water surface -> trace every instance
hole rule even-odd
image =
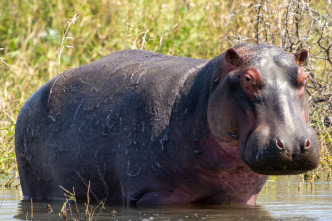
[[[93,217],[94,220],[142,220],[146,221],[151,220],[211,220],[332,220],[332,182],[328,173],[324,173],[313,184],[307,181],[303,181],[303,177],[299,176],[271,176],[258,198],[256,206],[251,206],[239,204],[203,205],[180,205],[145,207],[127,207],[120,205],[105,205],[105,209],[98,215],[99,208],[97,208]],[[30,201],[22,201],[22,196],[19,188],[4,188],[4,180],[0,184],[0,220],[23,220],[30,219],[33,214],[33,220],[64,220],[60,211],[63,206],[64,202],[33,202],[32,207]],[[79,213],[78,220],[85,220],[85,204],[78,204]],[[74,219],[78,219],[75,210],[75,204],[71,201],[71,207]],[[68,220],[72,220],[70,213],[67,205],[67,214]],[[49,203],[53,211],[49,212],[48,205]],[[92,211],[98,205],[93,205]]]

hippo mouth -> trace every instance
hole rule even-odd
[[[256,129],[248,133],[245,140],[244,145],[240,145],[241,156],[243,161],[250,167],[250,169],[257,173],[267,175],[281,175],[300,174],[316,168],[320,161],[319,162],[318,140],[316,136],[312,136],[309,142],[308,138],[301,142],[301,139],[294,136],[287,136],[288,140],[284,139],[273,138],[271,135],[270,129],[264,126]],[[312,128],[308,129],[311,133]]]

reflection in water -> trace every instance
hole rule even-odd
[[[302,182],[301,176],[272,176],[259,196],[255,207],[241,204],[198,205],[194,204],[188,205],[183,205],[132,207],[125,207],[121,205],[105,205],[105,209],[98,215],[99,209],[95,211],[94,219],[101,220],[142,220],[146,221],[151,220],[199,220],[203,219],[208,220],[332,220],[332,181],[327,179],[327,174],[324,175],[312,185],[308,182]],[[0,220],[24,220],[31,218],[31,205],[30,201],[21,201],[20,191],[15,189],[7,189],[0,187]],[[33,220],[64,220],[59,215],[64,202],[49,202],[33,202]],[[79,220],[84,220],[85,208],[84,204],[79,204]],[[73,217],[77,219],[74,203],[72,201],[71,206],[73,213]],[[48,204],[50,204],[54,212],[49,213]],[[72,221],[69,209],[67,212],[68,219]]]
[[[257,200],[257,204],[262,206],[271,213],[272,217],[291,217],[298,220],[332,220],[332,181],[331,179],[330,172],[320,175],[320,178],[314,182],[303,182],[303,178],[300,176],[271,176],[264,189]]]
[[[271,220],[274,218],[261,206],[251,206],[239,204],[227,205],[181,205],[159,206],[127,207],[116,205],[106,205],[104,210],[98,215],[99,210],[97,210],[94,217],[98,220],[159,220],[195,220],[199,219],[214,220],[240,220],[245,218],[247,220]],[[45,220],[54,220],[59,219],[59,214],[56,213],[48,214],[47,209],[47,203],[43,203],[36,211],[34,208],[34,219]],[[26,201],[22,201],[20,204],[20,211],[30,211],[30,203]],[[60,211],[63,203],[52,203],[52,207],[54,211]],[[83,221],[84,217],[84,206],[80,204],[79,209],[80,213],[78,218]],[[21,219],[25,219],[25,214],[21,213],[16,218]],[[73,218],[77,218],[77,214],[73,214]],[[70,213],[66,215],[70,217]]]
[[[0,220],[11,220],[13,216],[17,213],[17,209],[19,205],[20,201],[21,197],[22,198],[20,189],[18,188],[5,188],[5,186],[6,182],[0,180]],[[14,186],[18,185],[18,181],[12,184],[12,186]]]

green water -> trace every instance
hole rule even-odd
[[[92,220],[141,220],[145,221],[152,220],[164,221],[169,220],[177,220],[181,221],[190,220],[332,220],[332,183],[328,172],[320,175],[321,178],[312,183],[303,180],[301,176],[271,176],[258,198],[256,206],[250,206],[238,204],[204,205],[179,205],[148,207],[126,207],[119,205],[105,205],[105,209],[98,215],[98,208]],[[14,188],[4,188],[4,182],[0,182],[0,220],[22,220],[31,219],[31,210],[33,211],[33,220],[65,220],[59,214],[64,202],[34,202],[32,210],[30,202],[22,201],[22,197],[20,189]],[[80,203],[78,220],[85,220],[84,216],[85,206]],[[68,220],[72,220],[69,209],[67,212]],[[48,203],[54,212],[50,212],[47,208]],[[77,215],[73,212],[73,217],[77,220]],[[73,202],[70,206],[74,209]]]

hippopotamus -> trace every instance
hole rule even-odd
[[[206,60],[164,55],[140,50],[126,50],[113,53],[93,62],[60,74],[46,83],[31,96],[21,110],[17,120],[15,136],[16,156],[24,199],[63,199],[64,192],[59,186],[69,190],[74,189],[77,200],[84,200],[87,196],[88,185],[91,198],[97,201],[132,204],[225,203],[240,203],[255,204],[257,196],[268,179],[268,175],[299,174],[316,168],[319,163],[319,147],[317,135],[308,124],[309,118],[306,94],[306,82],[307,74],[301,66],[308,59],[308,51],[304,48],[293,55],[277,47],[267,45],[238,44],[211,60]]]

